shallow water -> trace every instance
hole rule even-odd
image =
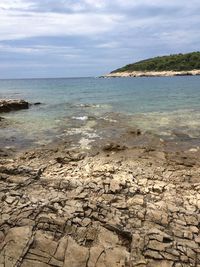
[[[0,80],[0,98],[24,99],[32,103],[41,101],[42,105],[37,106],[33,106],[28,110],[20,111],[1,115],[9,120],[10,126],[0,131],[0,138],[9,144],[11,140],[23,143],[47,143],[60,134],[60,129],[71,128],[79,121],[86,121],[92,117],[95,118],[104,117],[114,113],[124,114],[124,120],[127,120],[125,115],[129,115],[127,119],[130,125],[140,128],[144,131],[149,131],[154,132],[163,136],[174,136],[174,132],[179,132],[190,135],[192,137],[200,137],[200,76],[193,77],[187,77],[129,78],[114,78],[110,79],[88,78],[52,79],[3,80]]]

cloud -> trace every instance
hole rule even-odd
[[[43,13],[45,14],[31,12],[27,14],[25,12],[13,11],[6,12],[4,11],[0,11],[1,22],[0,27],[0,40],[9,40],[21,38],[25,38],[37,36],[59,36],[66,35],[64,36],[75,35],[92,35],[101,33],[109,31],[113,29],[117,25],[121,18],[119,16],[113,15],[108,16],[103,14],[96,14],[88,16],[85,14],[70,14],[48,13]]]
[[[111,70],[133,61],[149,57],[171,53],[187,52],[199,49],[200,37],[199,25],[200,19],[200,4],[199,0],[171,0],[167,1],[153,0],[44,0],[0,0],[0,46],[1,74],[2,76],[9,72],[3,72],[3,66],[11,66],[13,62],[12,75],[18,63],[20,68],[25,70],[24,74],[27,72],[26,65],[32,62],[35,67],[34,71],[30,72],[32,76],[35,70],[35,77],[40,73],[39,65],[49,68],[49,75],[56,74],[55,66],[67,76],[74,75],[75,69],[71,67],[76,65],[77,75],[87,74],[97,75]],[[66,68],[68,71],[66,75]]]
[[[118,43],[120,42],[112,41],[111,42],[107,42],[98,44],[96,47],[99,48],[111,49],[119,47],[120,44]]]
[[[195,0],[189,2],[185,0],[180,1],[178,0],[164,2],[156,0],[140,0],[136,1],[128,0],[76,0],[25,0],[2,0],[0,4],[0,15],[1,19],[0,30],[0,41],[41,36],[61,36],[80,35],[82,36],[101,35],[108,32],[112,33],[114,31],[119,32],[124,31],[130,34],[138,29],[154,28],[154,32],[161,32],[163,27],[167,24],[171,33],[171,26],[182,24],[180,28],[185,28],[187,20],[191,26],[191,19],[194,15],[195,11],[200,8],[200,4]],[[200,15],[198,14],[195,19],[196,23],[199,19]]]
[[[32,4],[32,2],[28,0],[29,1],[17,0],[1,0],[0,5],[0,10],[29,10],[31,8]]]
[[[75,49],[74,47],[66,46],[60,46],[52,45],[54,46],[48,45],[35,45],[29,46],[25,45],[21,46],[15,46],[4,44],[0,44],[0,49],[1,53],[4,53],[21,54],[33,56],[36,55],[40,56],[43,55],[52,55],[70,57],[75,57],[79,54],[81,54],[82,50],[80,49]]]
[[[109,5],[109,1],[101,0],[75,0],[77,1],[71,0],[42,0],[44,1],[38,0],[2,0],[0,4],[0,9],[7,10],[16,10],[25,11],[46,12],[57,12],[61,13],[80,12],[105,8]]]

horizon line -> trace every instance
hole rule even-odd
[[[33,77],[17,78],[0,78],[0,82],[2,80],[31,80],[38,79],[36,80],[41,79],[71,79],[86,78],[97,78],[101,76],[72,76],[70,77]]]

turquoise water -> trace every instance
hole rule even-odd
[[[170,135],[175,129],[196,137],[200,137],[200,76],[193,77],[189,76],[185,77],[131,78],[113,78],[109,79],[91,78],[46,79],[8,80],[0,80],[0,98],[24,99],[32,103],[41,101],[42,105],[34,106],[27,110],[4,114],[1,115],[13,123],[14,126],[5,129],[1,129],[0,137],[12,137],[19,136],[40,141],[45,139],[48,136],[56,135],[59,127],[71,126],[71,121],[69,124],[69,118],[84,120],[93,115],[99,117],[112,112],[132,115],[128,117],[130,124],[138,127],[144,130],[156,132],[165,135]]]

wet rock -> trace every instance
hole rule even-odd
[[[142,133],[140,129],[132,129],[128,131],[130,132],[128,133],[139,136],[139,135],[143,134]]]
[[[22,109],[28,109],[29,107],[29,103],[23,100],[2,100],[1,98],[0,103],[0,112],[7,112],[14,111]]]
[[[66,164],[72,161],[76,162],[77,161],[83,160],[86,156],[86,154],[82,152],[80,153],[72,152],[68,151],[65,156],[60,156],[55,158],[55,159],[58,163],[65,164]]]
[[[126,148],[126,146],[114,143],[109,143],[107,144],[103,147],[104,152],[105,151],[119,151],[127,149]]]

